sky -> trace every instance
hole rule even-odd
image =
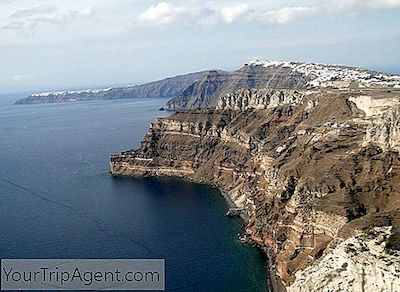
[[[239,68],[246,62],[254,58],[278,60],[303,61],[334,64],[344,64],[400,73],[400,0],[310,0],[232,1],[228,0],[212,1],[185,0],[181,1],[101,0],[0,0],[0,93],[5,91],[86,88],[137,84],[185,73],[210,69],[234,70]]]

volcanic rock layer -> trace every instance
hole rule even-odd
[[[112,155],[110,161],[111,173],[116,176],[144,175],[179,176],[218,186],[237,206],[244,209],[247,215],[246,233],[254,241],[269,248],[273,252],[276,271],[290,291],[312,291],[314,287],[330,287],[332,291],[342,291],[356,287],[369,291],[375,282],[383,291],[400,291],[398,277],[392,276],[400,271],[400,260],[397,251],[400,247],[400,110],[398,93],[379,90],[338,90],[320,89],[312,91],[300,90],[244,89],[220,96],[212,109],[200,109],[176,113],[167,118],[161,118],[152,123],[139,149],[126,151],[118,155]],[[371,243],[364,245],[359,241],[366,233]],[[380,252],[367,252],[375,246]],[[388,268],[377,268],[386,263]],[[336,264],[332,264],[336,258],[341,259]],[[354,262],[361,259],[363,263]]]

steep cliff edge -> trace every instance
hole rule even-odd
[[[172,99],[167,103],[166,108],[171,110],[175,110],[201,108],[210,108],[215,106],[219,97],[225,94],[234,92],[243,88],[305,88],[307,83],[310,79],[304,75],[289,68],[283,67],[272,67],[256,66],[252,64],[246,64],[241,68],[233,72],[216,72],[210,71],[210,73],[197,80],[180,95]]]
[[[178,112],[167,118],[158,119],[152,124],[139,149],[111,156],[110,163],[112,175],[169,175],[186,177],[198,181],[216,185],[239,207],[244,209],[247,215],[246,234],[254,241],[269,248],[273,253],[277,272],[285,284],[294,291],[308,291],[309,285],[310,269],[322,265],[326,271],[331,265],[322,263],[335,253],[341,242],[358,234],[367,232],[376,226],[392,226],[384,238],[385,250],[400,249],[400,190],[399,97],[398,93],[375,89],[357,91],[320,89],[316,90],[279,90],[261,89],[241,90],[221,96],[215,103],[215,108],[193,110],[183,113]],[[335,281],[341,274],[328,272],[313,280],[314,286],[330,277]],[[395,290],[400,288],[398,282],[385,274],[394,272],[381,270],[382,275]],[[371,279],[365,282],[359,277],[352,275],[353,285],[371,285]],[[400,258],[390,258],[395,270],[400,271]]]
[[[211,108],[215,106],[219,98],[224,95],[245,88],[260,89],[264,88],[277,89],[295,89],[328,88],[346,89],[351,88],[364,88],[383,87],[392,88],[395,86],[400,86],[400,75],[387,74],[360,68],[337,65],[319,64],[314,63],[281,61],[261,60],[254,60],[246,63],[242,68],[233,72],[210,72],[197,80],[179,95],[168,102],[166,108],[172,110],[183,110],[199,108]]]

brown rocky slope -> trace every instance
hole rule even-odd
[[[308,268],[318,264],[332,252],[339,243],[355,235],[368,232],[377,226],[392,226],[385,240],[385,251],[394,254],[400,247],[400,100],[399,93],[380,90],[336,90],[320,89],[312,91],[298,90],[243,89],[233,93],[220,96],[213,109],[198,109],[183,113],[178,112],[167,118],[158,119],[152,124],[139,149],[111,156],[110,163],[112,174],[117,176],[142,175],[169,175],[186,177],[197,181],[217,185],[247,215],[246,234],[254,241],[269,248],[273,252],[276,271],[286,286],[293,291],[306,291],[305,273],[301,283],[298,281]],[[396,280],[389,281],[383,288],[399,288],[400,283]],[[340,291],[339,286],[332,286],[330,291]],[[334,281],[329,280],[326,285],[336,285]],[[399,261],[393,264],[397,270],[400,266]]]

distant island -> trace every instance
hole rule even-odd
[[[178,111],[167,118],[160,118],[152,123],[139,148],[125,151],[110,157],[110,171],[115,176],[177,176],[218,187],[226,198],[235,206],[234,213],[243,215],[246,222],[244,240],[258,246],[269,255],[272,289],[297,292],[312,291],[400,291],[400,76],[344,66],[307,63],[254,60],[234,72],[208,71],[197,78],[168,102],[165,108]]]
[[[18,105],[25,104],[56,103],[94,100],[110,100],[117,99],[140,98],[147,98],[162,97],[171,98],[178,95],[191,84],[200,77],[204,76],[209,72],[197,72],[168,78],[158,81],[148,83],[141,85],[135,85],[123,87],[101,89],[99,90],[80,90],[68,91],[50,92],[36,93],[24,98],[19,99],[14,103]]]

